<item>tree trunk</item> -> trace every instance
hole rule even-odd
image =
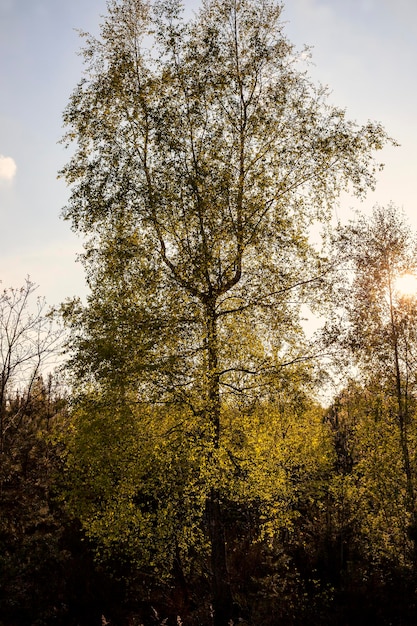
[[[212,489],[207,502],[207,508],[209,528],[209,533],[211,549],[211,563],[213,606],[213,622],[214,626],[228,626],[232,618],[232,597],[227,566],[226,543],[225,539],[224,526],[219,491],[218,489]]]
[[[417,520],[416,499],[414,487],[413,476],[410,459],[409,447],[407,429],[409,416],[407,406],[403,399],[402,381],[400,365],[397,328],[394,315],[394,310],[390,290],[390,309],[392,333],[393,337],[394,361],[397,403],[399,433],[403,464],[406,480],[406,510],[410,517],[408,532],[409,537],[412,542],[412,558],[414,571],[417,571]]]
[[[208,528],[211,550],[211,565],[213,604],[213,626],[228,626],[232,618],[232,598],[227,563],[226,544],[223,514],[221,503],[220,492],[218,488],[212,488],[207,501]],[[220,441],[220,390],[218,366],[217,318],[214,303],[210,303],[206,308],[207,340],[207,415],[213,429],[214,450],[218,449]]]
[[[184,574],[180,552],[178,544],[176,542],[175,557],[173,563],[173,573],[175,584],[175,595],[174,600],[175,604],[175,608],[178,614],[183,619],[187,619],[189,612],[189,605],[190,601],[189,596],[187,582]]]

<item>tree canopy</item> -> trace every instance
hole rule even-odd
[[[229,489],[232,476],[245,480],[253,457],[266,458],[268,438],[261,437],[258,447],[248,443],[254,438],[237,426],[245,416],[267,415],[274,432],[281,412],[272,407],[281,390],[291,387],[298,396],[306,393],[310,376],[300,323],[300,305],[309,298],[317,300],[324,262],[309,243],[308,229],[313,220],[325,220],[340,191],[347,189],[360,196],[373,187],[379,166],[373,156],[389,139],[379,123],[358,126],[346,117],[344,110],[328,105],[326,89],[314,86],[300,66],[300,56],[283,34],[282,4],[268,0],[212,0],[205,2],[192,20],[184,21],[179,2],[110,1],[99,39],[85,35],[85,73],[65,110],[66,142],[76,144],[73,155],[61,174],[71,186],[71,197],[63,215],[87,238],[84,260],[91,291],[85,308],[75,301],[64,310],[72,332],[73,368],[81,394],[79,433],[94,414],[106,424],[108,408],[150,437],[154,432],[165,438],[165,464],[180,440],[189,488],[200,501],[198,529],[209,548],[215,626],[226,626],[234,616],[225,533],[227,506],[240,488]],[[259,473],[257,500],[265,504],[266,474]],[[103,491],[99,480],[97,497],[115,504],[112,488]],[[151,504],[162,515],[168,515],[162,497]],[[105,540],[110,518],[95,534]],[[132,490],[129,501],[143,507],[141,500]],[[146,479],[136,468],[133,475],[138,483]],[[126,516],[125,502],[115,510]],[[175,543],[185,551],[177,530]],[[295,419],[297,405],[289,403]],[[239,454],[234,446],[241,437]]]

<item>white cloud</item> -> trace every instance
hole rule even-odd
[[[16,173],[17,167],[15,162],[13,158],[4,156],[0,154],[0,181],[11,181],[14,177]]]

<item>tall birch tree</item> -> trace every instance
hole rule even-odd
[[[110,1],[99,39],[85,34],[85,74],[71,97],[63,116],[67,131],[65,141],[75,144],[73,156],[61,173],[73,190],[64,215],[88,240],[84,259],[91,292],[86,308],[67,308],[74,330],[75,366],[91,384],[107,385],[117,360],[120,386],[127,384],[138,401],[182,404],[199,422],[209,464],[216,468],[222,444],[223,415],[230,404],[242,407],[259,399],[285,364],[305,358],[300,349],[299,308],[308,287],[318,286],[322,270],[308,243],[308,227],[313,219],[325,220],[340,191],[347,189],[360,196],[373,187],[378,166],[373,151],[381,149],[388,138],[379,123],[358,126],[347,118],[344,110],[328,105],[326,90],[313,85],[300,67],[300,56],[283,34],[282,4],[273,0],[207,0],[191,20],[185,22],[178,1],[148,2],[141,0]],[[232,596],[228,578],[221,481],[215,480],[206,492],[206,517],[211,559],[214,624],[225,626],[232,617]]]

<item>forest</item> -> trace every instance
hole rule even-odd
[[[362,198],[376,185],[383,146],[396,144],[380,123],[358,124],[329,102],[329,90],[310,81],[304,57],[286,38],[281,3],[275,0],[205,0],[192,19],[186,20],[178,0],[109,0],[99,39],[83,32],[85,70],[62,115],[70,158],[59,174],[69,186],[69,200],[61,215],[83,239],[82,261],[89,290],[85,302],[74,296],[55,308],[48,306],[29,277],[21,287],[4,287],[0,295],[0,626],[307,626],[415,625],[417,617],[417,237],[393,201],[335,225],[332,212],[342,193]]]

